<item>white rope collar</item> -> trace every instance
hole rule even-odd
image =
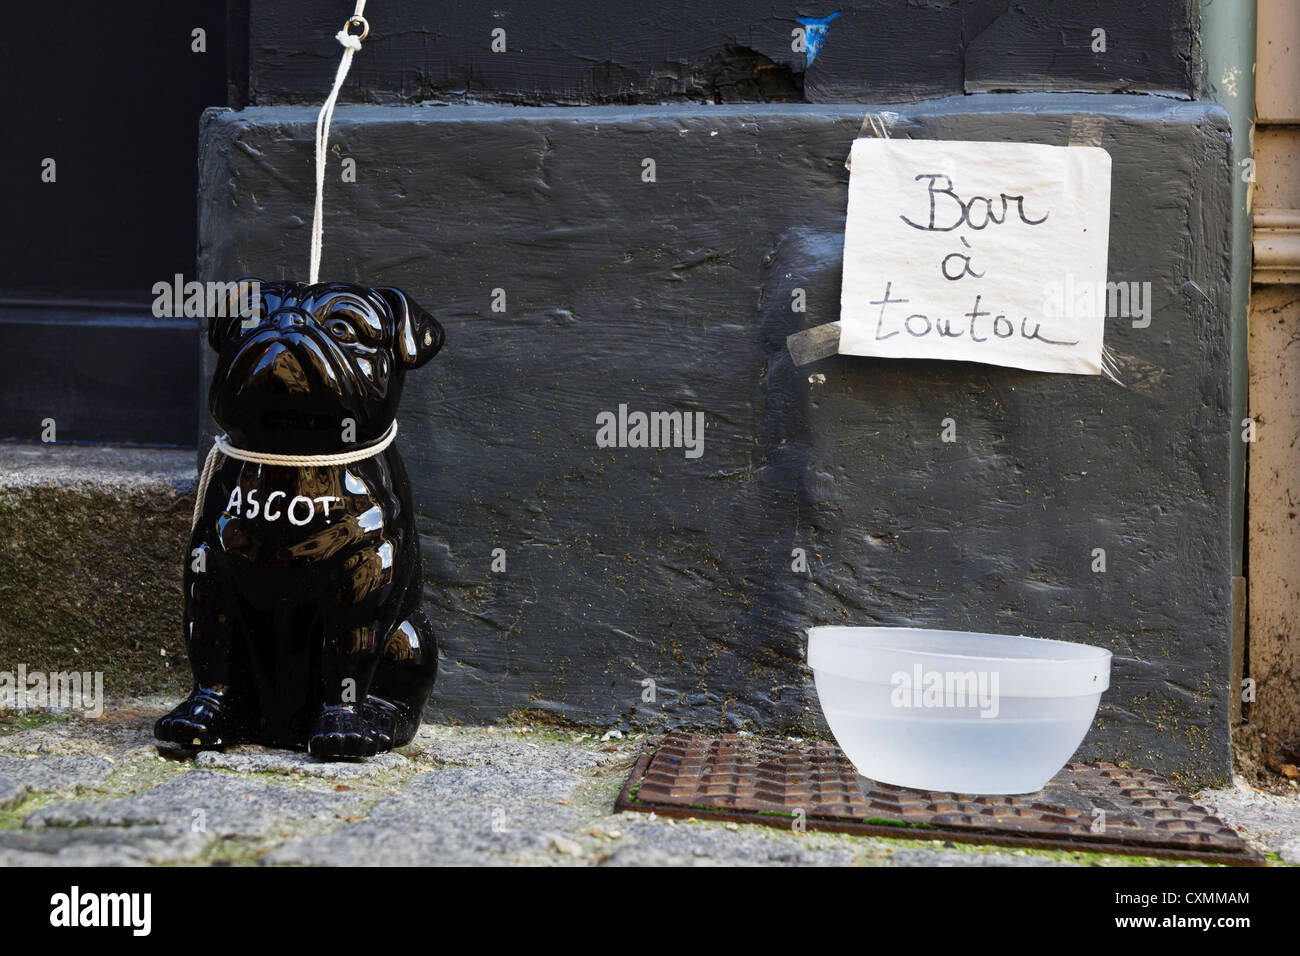
[[[350,451],[327,454],[293,455],[259,452],[239,448],[230,443],[228,436],[221,435],[214,438],[214,447],[228,457],[252,463],[288,467],[324,467],[348,464],[374,456],[391,445],[396,436],[398,425],[395,419],[377,442]]]
[[[377,442],[346,452],[326,454],[292,455],[252,451],[234,446],[226,435],[217,436],[206,458],[203,470],[198,483],[191,527],[197,526],[209,482],[218,460],[222,456],[256,464],[280,467],[334,467],[349,464],[373,457],[388,448],[394,442],[399,424],[394,420],[384,434]]]

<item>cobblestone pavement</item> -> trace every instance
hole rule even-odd
[[[1154,860],[1057,851],[1025,851],[778,830],[773,828],[612,813],[613,802],[642,746],[642,739],[531,728],[460,728],[426,725],[410,747],[365,763],[321,763],[301,754],[245,747],[194,755],[157,747],[150,730],[165,701],[113,705],[97,720],[28,715],[0,732],[0,865],[233,864],[336,865],[368,864],[703,865],[1058,866],[1156,864]],[[1278,863],[1300,863],[1300,795],[1260,795],[1239,782],[1236,787],[1197,795]]]

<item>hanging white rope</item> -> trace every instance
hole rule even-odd
[[[309,284],[318,283],[322,244],[323,222],[323,194],[327,155],[329,129],[337,99],[355,53],[360,50],[362,40],[368,36],[369,26],[363,15],[365,0],[357,0],[355,13],[335,36],[344,49],[332,89],[317,117],[315,136],[316,186],[311,243],[309,274]],[[348,32],[350,27],[360,27],[360,34],[352,34]]]

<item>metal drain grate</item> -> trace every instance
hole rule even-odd
[[[674,731],[639,759],[616,803],[616,810],[788,826],[801,810],[807,828],[886,837],[941,840],[1203,860],[1236,865],[1263,865],[1265,860],[1233,830],[1150,770],[1126,770],[1110,764],[1069,764],[1039,793],[1009,796],[979,796],[918,791],[861,778],[839,748],[826,742],[794,742],[728,735],[719,738]]]

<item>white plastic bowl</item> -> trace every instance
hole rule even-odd
[[[1111,651],[1089,645],[1016,636],[906,628],[824,626],[809,629],[808,663],[813,671],[822,710],[840,747],[865,778],[917,789],[972,794],[1012,794],[1037,792],[1062,768],[1085,737],[1109,680]]]

